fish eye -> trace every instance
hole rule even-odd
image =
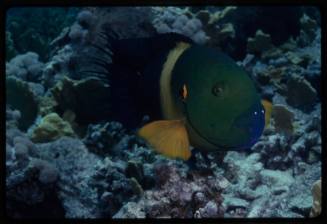
[[[223,83],[216,83],[212,88],[212,94],[218,97],[222,95],[221,94],[223,93],[223,85],[224,87]]]
[[[187,88],[185,83],[180,89],[179,94],[181,99],[184,101],[186,100],[188,93]]]

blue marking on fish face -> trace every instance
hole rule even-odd
[[[244,149],[252,147],[258,140],[262,134],[263,130],[264,130],[265,120],[265,112],[263,107],[261,103],[256,103],[248,110],[240,115],[234,122],[234,126],[238,128],[242,129],[247,137],[245,141],[237,147],[236,148],[240,149]]]

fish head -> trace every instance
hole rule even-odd
[[[230,58],[219,51],[201,46],[196,46],[187,50],[177,62],[174,71],[177,75],[173,74],[173,77],[179,77],[173,81],[173,88],[175,93],[177,104],[181,109],[186,119],[188,130],[202,140],[197,142],[205,142],[209,144],[200,144],[200,147],[206,148],[206,145],[211,145],[210,149],[233,149],[237,150],[251,147],[256,142],[263,132],[265,121],[265,111],[261,103],[261,100],[253,82],[247,73]]]

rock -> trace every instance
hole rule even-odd
[[[265,169],[260,172],[261,178],[263,183],[269,186],[287,186],[291,185],[294,181],[294,178],[287,172],[280,171],[276,170],[271,170]]]
[[[45,96],[40,99],[39,108],[39,115],[43,116],[47,116],[45,115],[55,112],[56,108],[58,105],[58,104],[52,96]]]
[[[126,171],[127,176],[129,177],[133,177],[140,183],[142,183],[144,177],[142,164],[136,161],[131,161],[133,160],[129,161],[128,160]]]
[[[131,178],[130,179],[130,184],[132,188],[135,195],[140,196],[143,194],[143,190],[142,187],[137,180],[133,177]]]
[[[274,66],[279,67],[287,65],[288,61],[286,57],[278,57],[278,58],[274,60],[275,59],[270,59],[269,61],[269,65],[270,64]]]
[[[71,127],[69,123],[63,120],[55,113],[51,113],[43,117],[41,121],[36,127],[31,130],[31,135],[30,133],[31,139],[35,142],[46,142],[53,141],[63,136],[71,136],[71,137],[75,136],[75,134]]]
[[[76,71],[77,63],[76,54],[73,49],[73,48],[70,44],[66,43],[61,43],[63,44],[67,44],[57,50],[52,54],[54,54],[51,58],[46,64],[44,69],[43,70],[43,85],[48,88],[51,88],[64,78],[64,77],[68,75],[75,78],[81,78],[79,77],[75,77],[77,76]],[[70,39],[67,33],[64,41],[70,41]]]
[[[272,114],[273,119],[274,117],[274,123],[275,129],[277,132],[281,132],[289,134],[289,135],[293,133],[293,127],[294,113],[288,109],[285,105],[279,104],[275,104],[277,105],[273,105]]]
[[[58,105],[58,110],[65,111],[70,110],[76,114],[76,122],[79,124],[87,124],[89,123],[107,119],[110,117],[110,94],[109,85],[105,83],[99,79],[95,78],[89,78],[77,81],[72,80],[68,78],[65,78],[55,86],[51,91],[55,100]]]
[[[132,202],[128,202],[111,218],[116,219],[129,219],[142,218],[142,219],[146,218],[144,210],[144,204],[142,207],[141,203]]]
[[[82,26],[87,29],[88,29],[94,24],[95,20],[95,16],[91,11],[87,10],[84,10],[80,12],[79,13],[77,16],[77,22]]]
[[[39,106],[38,105],[38,100],[29,86],[27,82],[25,82],[13,77],[6,77],[6,103],[15,109],[19,110],[21,116],[18,127],[23,130],[27,130],[34,122],[37,116]]]
[[[308,217],[313,203],[312,202],[312,196],[310,195],[306,195],[307,194],[303,195],[298,195],[290,200],[289,205],[290,209],[294,212],[299,213],[306,217]]]
[[[321,132],[321,118],[315,115],[310,119],[310,121],[308,125],[305,129],[306,132],[310,132],[315,131]]]
[[[307,14],[304,13],[300,20],[301,27],[305,33],[306,33],[312,38],[314,37],[316,28],[317,28],[317,23],[314,19],[310,18]]]
[[[14,46],[14,43],[12,37],[12,33],[8,31],[7,30],[5,34],[6,42],[6,50],[5,48],[6,54],[6,61],[8,61],[15,57],[18,53]]]
[[[281,187],[276,187],[272,190],[272,194],[276,195],[280,195],[288,192],[289,191],[289,187],[287,186],[279,186]]]
[[[21,117],[21,113],[17,110],[12,110],[9,105],[6,105],[6,127],[8,126],[12,126],[17,127],[18,125],[18,121]]]
[[[296,108],[300,109],[304,111],[309,111],[313,109],[312,105],[316,102],[317,97],[317,93],[315,89],[313,88],[309,82],[302,77],[296,75],[292,75],[288,81],[287,84],[286,100],[288,104]]]
[[[272,47],[267,50],[263,52],[262,51],[261,58],[264,60],[274,60],[274,59],[278,62],[278,60],[282,58],[283,54],[283,53],[279,48],[275,47]],[[285,61],[281,61],[281,63],[279,65],[285,64],[287,61],[287,59],[285,63]],[[274,65],[278,65],[278,63],[274,63],[276,64]]]
[[[312,207],[310,213],[310,217],[315,217],[321,214],[321,204],[322,200],[321,191],[322,193],[321,186],[321,179],[320,179],[314,183],[312,188],[313,202]]]
[[[208,23],[208,24],[212,24],[216,23],[220,20],[229,15],[233,12],[239,8],[235,6],[227,6],[229,7],[225,7],[223,10],[219,11],[215,11],[217,12],[211,14],[210,19]]]
[[[150,189],[154,187],[155,186],[156,178],[154,174],[154,171],[153,166],[154,165],[145,163],[144,165],[143,163],[143,170],[144,174],[143,183],[142,185],[144,189]]]
[[[255,189],[254,193],[255,191],[255,195],[256,199],[258,197],[263,197],[269,194],[270,190],[270,189],[266,184],[265,186],[264,184],[259,186]]]
[[[226,195],[224,195],[224,200],[223,204],[227,211],[229,210],[233,210],[237,208],[243,208],[247,209],[249,205],[249,204],[250,203],[245,200],[239,198],[231,197],[230,197]]]
[[[256,57],[252,54],[247,54],[243,60],[240,65],[243,65],[241,66],[245,67],[251,63],[252,61],[252,64],[254,60],[252,60]]]
[[[287,41],[278,47],[284,52],[292,51],[290,52],[292,52],[296,50],[297,46],[297,44],[293,37],[290,37],[288,41]]]
[[[190,38],[198,44],[202,44],[206,43],[209,38],[206,33],[203,29],[203,24],[201,20],[195,16],[186,7],[184,10],[180,10],[174,7],[168,7],[167,10],[158,10],[154,9],[157,17],[153,20],[153,25],[158,33],[168,33],[173,32],[182,34]]]
[[[201,208],[198,210],[200,214],[200,217],[203,218],[214,218],[219,217],[218,211],[218,207],[214,201],[210,201],[204,206],[206,207]]]
[[[225,194],[230,194],[235,195],[235,197],[252,200],[257,197],[254,191],[261,183],[260,176],[260,172],[263,168],[263,163],[259,162],[260,158],[260,154],[256,153],[253,153],[246,157],[243,153],[233,152],[228,152],[224,159],[224,161],[227,165],[224,175],[231,183],[223,192]]]
[[[232,38],[236,37],[235,36],[235,31],[234,27],[232,23],[225,23],[227,24],[223,24],[219,30],[219,36],[221,40],[222,41],[229,37]]]
[[[250,210],[247,215],[247,218],[256,218],[261,217],[260,215],[262,211],[263,207],[263,206],[259,204],[260,205],[254,205]]]
[[[202,216],[201,211],[205,217],[222,217],[224,209],[221,204],[223,200],[221,194],[221,190],[217,185],[217,180],[212,176],[203,176],[195,172],[191,172],[187,174],[183,175],[184,171],[183,171],[185,164],[180,164],[181,167],[177,168],[176,163],[170,164],[170,162],[165,162],[157,165],[155,169],[157,185],[157,188],[145,191],[144,199],[147,203],[145,205],[146,216],[151,218],[166,216],[182,218],[189,218]],[[196,206],[194,211],[190,205]]]
[[[195,204],[199,207],[203,207],[204,206],[206,201],[207,201],[207,199],[204,193],[202,192],[196,192],[194,196],[194,200]]]
[[[67,137],[62,137],[59,139],[49,143],[38,144],[38,152],[41,159],[48,161],[52,161],[55,166],[57,167],[59,176],[58,181],[58,190],[57,194],[60,199],[61,203],[65,210],[65,218],[98,218],[102,217],[103,208],[99,202],[100,195],[101,190],[97,191],[98,186],[99,189],[100,181],[96,182],[99,184],[96,188],[95,183],[94,176],[97,172],[99,167],[104,164],[96,155],[89,153],[87,149],[80,140]],[[105,204],[107,208],[109,203]]]
[[[203,24],[207,24],[209,22],[210,16],[211,16],[209,11],[205,10],[199,10],[196,14],[196,18],[200,19]]]
[[[307,163],[312,164],[317,162],[321,160],[321,155],[316,153],[317,152],[311,151],[310,151],[308,156]],[[319,148],[321,148],[320,146]]]
[[[29,140],[26,135],[14,127],[9,127],[6,132],[6,211],[9,217],[14,218],[20,218],[24,217],[35,218],[42,218],[63,217],[64,213],[62,206],[57,196],[58,171],[53,163],[39,158],[38,150],[38,146]]]
[[[55,39],[51,41],[49,45],[51,46],[49,47],[56,48],[54,47],[59,46],[61,47],[65,45],[66,44],[68,44],[69,40],[68,33],[69,35],[70,29],[69,27],[65,27],[61,32]]]
[[[293,52],[287,52],[286,55],[287,58],[292,64],[297,65],[302,65],[304,63],[304,59],[298,56],[299,55]]]
[[[33,159],[35,160],[32,160],[30,165],[33,167],[36,167],[39,171],[39,181],[44,184],[48,184],[53,183],[56,181],[57,181],[59,175],[58,170],[54,165],[44,160],[37,159]]]
[[[267,50],[272,47],[270,34],[266,34],[261,31],[263,30],[257,30],[257,31],[254,38],[248,38],[247,45],[247,49],[248,53],[261,53]]]
[[[116,146],[119,141],[121,141],[126,134],[125,132],[126,132],[121,123],[117,122],[105,122],[107,123],[91,125],[93,124],[91,124],[88,126],[86,134],[83,140],[84,143],[88,146],[89,150],[97,154],[102,156],[106,156],[113,153],[113,149],[115,145]]]
[[[284,67],[278,68],[276,68],[270,65],[264,70],[258,72],[256,77],[259,82],[263,85],[267,85],[270,83],[275,83],[273,84],[280,83],[281,79],[285,76],[285,69]]]

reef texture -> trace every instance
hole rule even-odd
[[[61,18],[62,24],[50,41],[33,42],[34,49],[24,50],[24,45],[17,45],[18,30],[23,30],[22,22],[10,23],[10,30],[6,32],[7,49],[6,80],[6,209],[8,216],[18,218],[54,217],[79,218],[206,218],[229,217],[306,217],[319,215],[321,207],[321,144],[321,53],[320,15],[316,8],[280,7],[280,15],[276,17],[276,9],[265,7],[234,7],[114,7],[102,8],[90,7],[79,9],[74,15],[75,19],[67,21]],[[135,130],[128,130],[121,124],[110,119],[110,107],[109,84],[100,78],[92,77],[92,69],[84,60],[87,55],[110,63],[110,54],[94,48],[94,44],[102,41],[98,34],[102,29],[113,30],[120,38],[145,37],[160,33],[175,32],[186,35],[199,44],[204,44],[221,49],[228,54],[249,73],[263,98],[271,99],[273,105],[270,122],[258,142],[250,149],[239,152],[233,151],[202,154],[195,151],[193,164],[178,160],[172,160],[157,154],[142,140],[135,135]],[[43,35],[36,35],[39,40]]]

